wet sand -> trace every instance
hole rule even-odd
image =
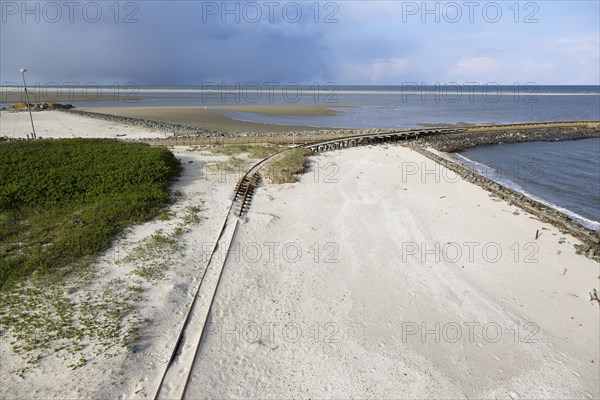
[[[208,107],[200,106],[194,107],[190,106],[184,107],[108,107],[86,108],[86,110],[126,117],[146,119],[192,126],[200,128],[211,129],[233,132],[286,133],[284,132],[313,130],[320,129],[311,126],[291,125],[282,125],[263,123],[259,123],[236,120],[219,112],[224,111],[250,112],[273,116],[304,116],[308,117],[336,115],[336,111],[326,107],[313,105],[307,106],[302,105],[294,106],[214,106]]]
[[[217,106],[203,107],[204,109],[213,110],[223,110],[255,113],[260,114],[274,116],[304,116],[308,117],[321,116],[334,116],[339,114],[339,112],[326,106],[314,105],[253,105],[251,106]]]

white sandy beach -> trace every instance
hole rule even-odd
[[[325,153],[311,158],[311,168],[296,184],[260,186],[230,251],[210,319],[210,324],[186,398],[546,398],[598,398],[599,308],[590,303],[588,292],[599,287],[599,264],[574,253],[575,239],[497,199],[475,185],[452,179],[430,160],[404,147],[366,147]],[[30,372],[18,374],[23,359],[11,352],[7,335],[0,344],[0,397],[13,399],[36,398],[152,398],[206,261],[206,249],[213,245],[226,213],[237,178],[206,167],[220,158],[177,147],[175,152],[186,168],[175,188],[184,194],[173,207],[174,217],[133,228],[98,262],[98,291],[114,277],[129,282],[134,264],[117,262],[142,239],[158,231],[173,232],[190,206],[199,206],[202,220],[177,239],[183,252],[172,257],[163,280],[142,283],[145,299],[137,306],[141,316],[153,322],[142,331],[142,347],[134,354],[124,348],[116,357],[93,356],[92,362],[74,370],[67,368],[68,357],[60,353],[46,357]],[[82,133],[88,124],[104,122],[71,115],[74,130]],[[58,135],[61,128],[48,123],[46,137]],[[121,126],[106,122],[106,132],[125,132]],[[127,136],[154,134],[136,127]],[[537,229],[543,233],[538,240],[533,240]]]
[[[303,176],[297,185],[265,186],[258,191],[249,214],[237,237],[241,256],[238,261],[230,255],[212,316],[212,329],[204,345],[186,398],[548,398],[598,398],[598,308],[590,304],[588,292],[598,287],[599,264],[573,253],[574,239],[506,204],[492,198],[483,189],[462,181],[444,181],[439,166],[408,149],[399,147],[371,147],[332,152],[313,157],[313,172]],[[437,174],[402,176],[402,166],[415,165]],[[542,237],[534,241],[535,229],[543,230]]]
[[[123,139],[140,139],[163,138],[167,136],[167,132],[153,130],[91,118],[84,118],[80,116],[58,111],[40,111],[32,113],[34,124],[38,138],[72,138],[76,137],[115,138],[119,137]],[[10,138],[25,138],[32,133],[31,122],[28,112],[12,112],[0,111],[0,136],[6,136]]]

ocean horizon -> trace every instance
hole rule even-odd
[[[393,85],[339,85],[333,84],[307,85],[291,84],[266,86],[253,83],[234,85],[212,83],[198,86],[140,86],[124,84],[113,86],[80,86],[36,88],[35,84],[30,87],[31,102],[55,102],[70,103],[79,108],[112,107],[203,107],[309,105],[324,107],[335,111],[335,115],[321,116],[272,115],[256,112],[229,110],[215,111],[233,119],[248,122],[315,127],[360,129],[371,128],[417,128],[433,124],[444,125],[468,124],[485,125],[553,121],[600,120],[600,85],[453,85],[421,85],[415,84]],[[0,107],[10,106],[7,100],[22,101],[18,88],[4,86],[0,100]]]

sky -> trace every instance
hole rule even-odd
[[[440,1],[436,2],[378,1],[153,1],[35,1],[29,2],[0,0],[0,80],[4,86],[21,82],[20,68],[26,67],[28,81],[44,85],[133,83],[140,86],[171,86],[200,85],[214,82],[241,83],[334,83],[340,85],[400,85],[408,83],[466,82],[510,84],[600,85],[600,1]]]

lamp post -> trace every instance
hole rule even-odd
[[[25,78],[25,72],[27,72],[27,68],[23,68],[19,70],[22,74],[24,85],[24,89],[26,97],[27,105],[30,117],[31,124],[33,132],[32,135],[32,139],[36,139],[35,127],[34,126],[32,115],[31,106],[29,100],[27,88]]]

